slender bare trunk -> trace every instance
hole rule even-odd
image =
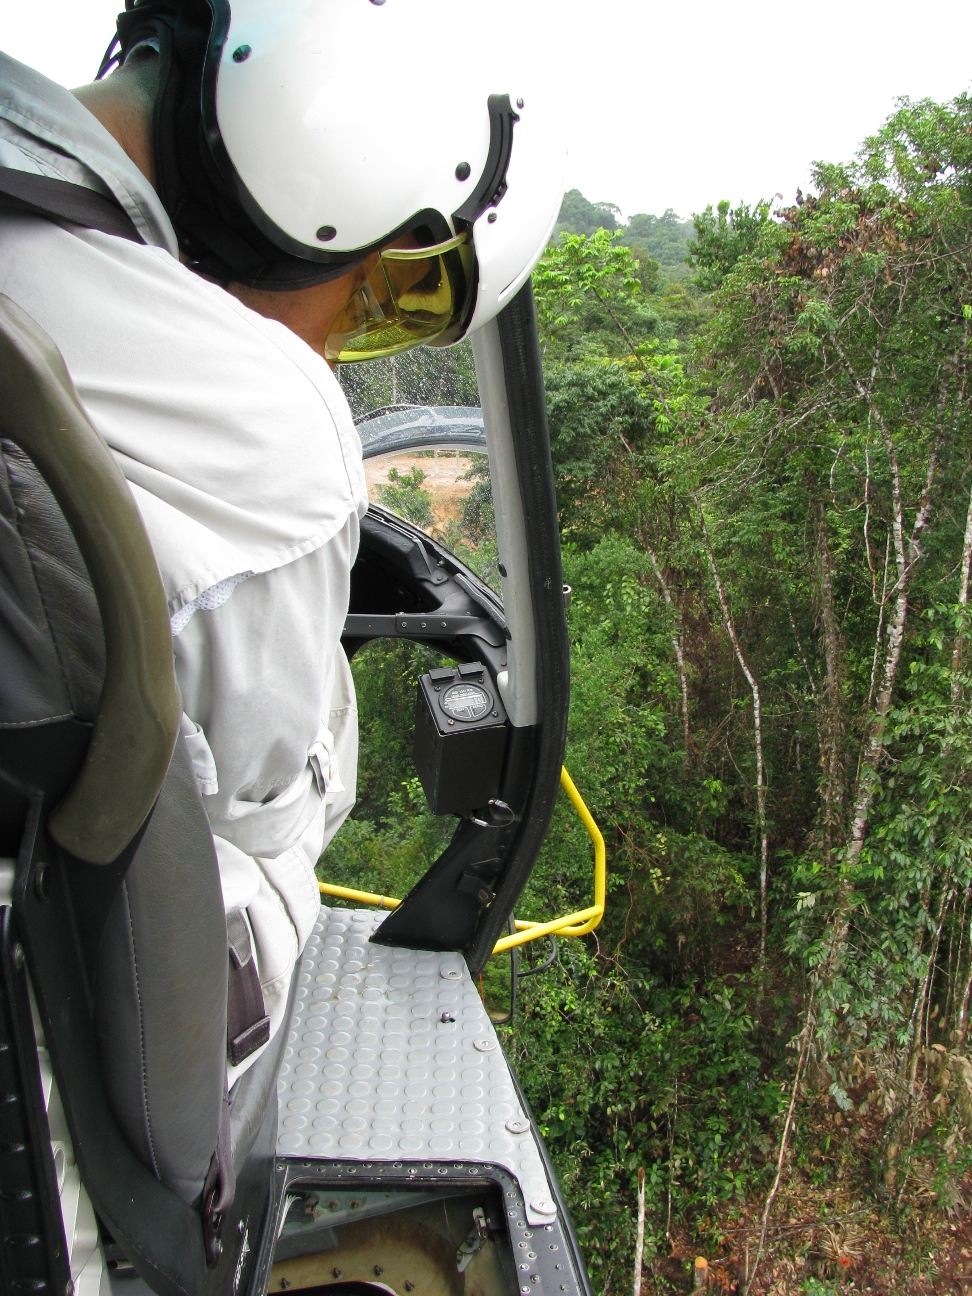
[[[655,576],[661,589],[665,601],[671,612],[677,615],[677,628],[672,631],[671,640],[679,671],[682,705],[683,734],[686,765],[689,759],[690,741],[687,679],[684,653],[683,626],[681,611],[676,606],[656,555],[651,546],[643,539]]]
[[[891,532],[897,577],[892,593],[894,600],[888,624],[880,683],[868,725],[855,795],[845,858],[851,866],[860,859],[872,807],[879,784],[879,771],[883,759],[886,727],[903,646],[909,603],[910,577],[922,555],[922,536],[931,516],[933,492],[942,440],[944,400],[940,401],[937,422],[924,485],[910,536],[905,536],[901,473],[891,432],[873,398],[873,386],[878,363],[877,358],[868,388],[860,381],[839,344],[836,349],[881,435],[891,477]]]
[[[969,590],[970,572],[972,565],[972,491],[970,491],[959,578],[958,603],[963,610],[967,607]],[[951,695],[953,706],[958,706],[961,700],[961,687],[959,677],[962,665],[962,645],[964,634],[964,625],[956,634],[951,663],[952,674]]]
[[[972,935],[970,935],[969,968],[964,988],[962,994],[957,1019],[957,1033],[955,1043],[956,1049],[961,1049],[964,1043],[968,1028],[968,1014],[970,998],[972,994]]]
[[[766,784],[762,737],[762,717],[759,685],[743,653],[730,612],[723,584],[719,573],[700,501],[697,495],[693,495],[695,502],[710,567],[722,611],[725,626],[731,640],[736,658],[751,690],[753,701],[754,740],[755,744],[757,812],[760,841],[760,983],[762,987],[765,976],[768,922],[768,836],[766,806]]]
[[[645,1173],[642,1166],[638,1172],[638,1205],[633,1290],[633,1296],[640,1296],[642,1285],[642,1274],[644,1247],[645,1221]]]
[[[748,1295],[752,1288],[764,1249],[771,1210],[780,1186],[801,1083],[813,1033],[815,1017],[814,1012],[816,985],[811,990],[804,1027],[800,1037],[800,1049],[786,1117],[779,1145],[775,1176],[764,1206],[756,1255],[744,1291]]]
[[[964,611],[968,602],[970,567],[972,563],[972,490],[970,493],[960,570],[958,598],[959,605]],[[969,319],[965,318],[963,337],[958,359],[959,377],[958,398],[956,404],[956,422],[958,417],[958,410],[965,408],[968,372]],[[965,633],[965,625],[960,625],[955,640],[951,665],[952,669],[951,694],[953,706],[958,707],[961,701],[962,689],[958,678],[962,668],[962,645]]]
[[[818,593],[823,642],[825,673],[817,698],[819,740],[821,753],[822,777],[820,787],[823,837],[828,856],[840,847],[845,827],[845,796],[847,780],[842,685],[842,653],[841,636],[834,605],[833,582],[833,561],[829,541],[829,532],[826,505],[818,495],[813,498],[817,536]]]

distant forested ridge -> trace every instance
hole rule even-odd
[[[608,913],[593,937],[561,941],[552,969],[521,983],[518,1015],[505,1040],[556,1163],[599,1294],[631,1290],[639,1169],[646,1173],[645,1293],[688,1291],[695,1255],[707,1256],[716,1290],[818,1296],[950,1292],[972,1262],[972,1052],[972,653],[969,599],[972,570],[972,98],[946,104],[903,102],[851,163],[817,165],[812,190],[780,205],[714,203],[686,226],[672,213],[621,220],[617,208],[568,193],[557,232],[534,275],[570,609],[573,676],[567,765],[607,837],[610,871]],[[408,768],[413,681],[428,652],[390,643],[355,662],[362,716],[361,808],[325,859],[345,877],[388,892],[407,885],[445,840]],[[516,916],[541,919],[589,904],[592,865],[585,831],[562,804]],[[475,503],[449,541],[486,574],[495,560],[487,480],[478,478]],[[667,275],[688,255],[684,281]]]
[[[658,265],[687,278],[686,264],[689,257],[689,242],[694,238],[695,228],[692,219],[683,220],[669,207],[660,217],[644,213],[635,214],[625,223],[620,220],[620,210],[613,202],[591,203],[577,188],[566,192],[555,231],[555,238],[565,233],[591,236],[599,229],[620,232],[620,241],[653,259]]]

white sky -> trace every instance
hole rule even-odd
[[[811,5],[775,0],[711,0],[655,5],[635,0],[520,0],[519,16],[554,49],[559,80],[569,92],[568,118],[571,154],[567,181],[593,200],[615,201],[626,214],[674,208],[684,216],[722,198],[751,201],[780,192],[789,200],[798,185],[806,188],[813,159],[846,160],[892,110],[896,95],[949,99],[972,85],[972,4],[967,0],[817,0]],[[49,0],[42,4],[0,0],[0,48],[69,87],[92,80],[122,0]]]

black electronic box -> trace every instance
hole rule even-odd
[[[507,739],[507,718],[498,690],[485,667],[479,662],[432,670],[419,678],[413,751],[416,768],[433,813],[462,815],[487,806],[498,794]]]

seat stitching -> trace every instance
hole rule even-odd
[[[73,715],[74,699],[62,657],[61,649],[41,582],[40,582],[30,544],[21,526],[18,496],[6,459],[6,453],[0,453],[11,499],[14,505],[14,525],[23,544],[37,591],[47,622],[48,631],[58,664],[66,696],[72,708]],[[30,456],[15,442],[11,443],[31,461]]]
[[[127,882],[123,881],[122,888],[128,921],[131,940],[131,954],[134,973],[139,1025],[139,1046],[143,1108],[153,1168],[157,1178],[161,1181],[161,1177],[154,1144],[148,1098],[147,1073],[145,1053],[144,1024],[138,974],[138,967],[133,924]]]

